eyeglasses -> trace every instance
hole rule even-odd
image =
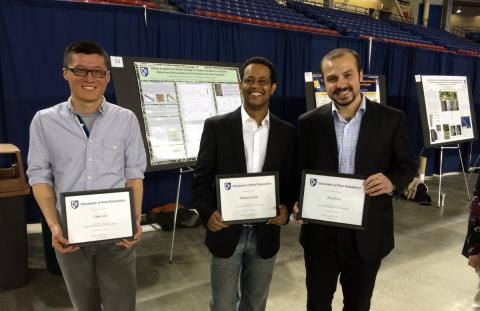
[[[249,86],[253,86],[256,82],[260,87],[266,86],[271,84],[271,81],[266,79],[261,79],[257,80],[250,78],[246,78],[241,82]]]
[[[74,68],[64,67],[65,70],[68,70],[72,72],[75,76],[85,77],[89,74],[87,73],[91,73],[94,78],[103,78],[110,72],[108,71],[97,69],[91,70],[83,68]]]

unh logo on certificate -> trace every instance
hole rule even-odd
[[[77,209],[79,206],[79,201],[77,200],[73,200],[75,201],[71,201],[71,206],[73,209]]]
[[[315,187],[317,183],[317,179],[315,178],[310,178],[310,186],[314,187],[314,185]]]
[[[231,182],[226,182],[224,183],[224,187],[226,190],[230,190],[231,188]]]
[[[147,77],[149,73],[148,67],[140,67],[140,72],[142,76]]]

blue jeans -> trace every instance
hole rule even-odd
[[[211,276],[212,292],[211,311],[261,311],[265,310],[267,298],[272,277],[274,266],[276,256],[268,259],[263,259],[258,256],[256,248],[256,233],[254,227],[244,227],[234,253],[230,258],[221,258],[211,255]]]

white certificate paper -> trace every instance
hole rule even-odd
[[[68,239],[70,244],[79,245],[90,245],[104,243],[112,243],[123,238],[132,238],[134,234],[134,218],[131,189],[121,188],[123,189],[115,189],[65,193],[61,193],[62,207],[62,214],[64,235]]]
[[[350,178],[345,175],[338,174],[337,176],[318,174],[307,171],[303,173],[302,186],[302,192],[300,201],[301,213],[300,217],[307,222],[318,223],[362,229],[365,229],[366,209],[366,196],[363,187],[363,179],[354,177]]]
[[[221,175],[217,176],[217,202],[220,213],[225,223],[246,223],[263,222],[269,219],[277,216],[278,192],[278,173],[254,173],[256,174],[232,175]]]

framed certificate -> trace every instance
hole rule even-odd
[[[216,181],[217,203],[219,211],[225,223],[230,224],[239,224],[263,222],[278,215],[279,194],[278,189],[278,172],[266,172],[264,173],[256,173],[229,175],[216,175]]]
[[[133,238],[135,231],[135,217],[133,205],[133,192],[132,188],[118,188],[102,190],[71,192],[60,193],[62,213],[62,224],[64,237],[69,240],[70,245],[81,246],[110,243],[114,243],[125,238]]]
[[[305,170],[302,173],[301,191],[299,204],[300,208],[300,218],[309,223],[314,223],[365,230],[366,226],[369,197],[365,194],[363,186],[364,177],[354,175],[327,173],[319,171]]]

